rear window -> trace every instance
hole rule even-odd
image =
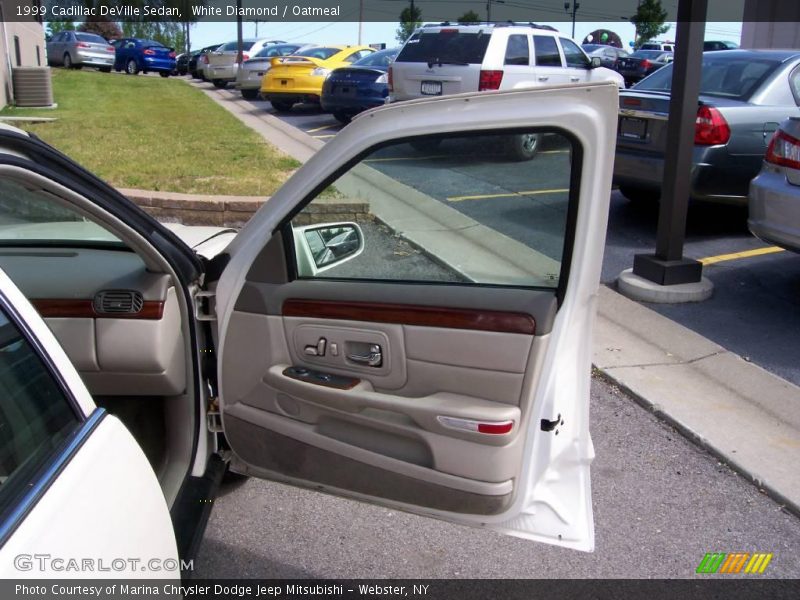
[[[390,49],[372,53],[360,59],[352,65],[356,66],[383,67],[388,67],[393,61],[397,54],[398,50],[396,49]]]
[[[217,51],[238,51],[238,41],[232,41],[234,42],[229,42],[220,47]],[[255,40],[243,40],[242,45],[243,51],[247,51],[255,44]]]
[[[96,43],[107,44],[108,42],[102,37],[96,34],[86,33],[77,33],[76,36],[77,40],[89,43]]]
[[[164,48],[165,47],[162,43],[152,40],[141,40],[139,44],[143,47],[160,47]]]
[[[473,33],[464,32],[457,30],[443,29],[429,32],[424,31],[413,34],[401,51],[396,60],[398,62],[427,62],[465,64],[478,64],[482,63],[492,33],[477,32]]]
[[[254,56],[259,57],[273,57],[284,56],[294,53],[300,46],[298,45],[271,45],[263,48]]]
[[[324,47],[314,47],[296,53],[294,56],[299,56],[317,58],[323,60],[327,59],[336,54],[342,51],[340,48]]]
[[[670,56],[667,54],[665,55],[664,51],[660,50],[638,50],[632,54],[631,53],[631,57],[652,60],[658,60],[666,56]]]
[[[703,55],[700,89],[702,95],[730,98],[740,100],[747,100],[753,93],[775,70],[780,64],[779,60],[761,59],[746,55],[733,58],[724,57],[720,59],[718,54]],[[673,65],[669,64],[634,86],[638,89],[657,91],[671,91]]]

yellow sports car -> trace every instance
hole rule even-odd
[[[293,105],[300,102],[319,103],[323,84],[328,74],[334,69],[346,66],[376,51],[368,46],[315,46],[299,52],[291,56],[273,59],[271,68],[263,77],[261,87],[261,95],[269,100],[277,112],[289,112]]]

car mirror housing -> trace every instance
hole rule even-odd
[[[600,57],[595,56],[591,58],[591,67],[592,69],[597,68],[602,66],[602,61]]]
[[[298,270],[298,277],[312,277],[321,272],[344,263],[358,256],[363,251],[365,246],[363,232],[358,224],[351,222],[342,222],[338,223],[326,223],[297,227],[293,227],[293,231]]]

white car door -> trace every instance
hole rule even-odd
[[[0,271],[0,472],[0,577],[7,579],[38,578],[179,578],[181,570],[171,519],[159,483],[141,448],[120,421],[96,406],[72,364],[42,319],[4,272]]]
[[[229,248],[230,261],[218,282],[216,302],[219,333],[218,366],[221,418],[236,470],[513,535],[588,551],[594,547],[589,467],[593,457],[589,420],[591,336],[606,228],[616,124],[617,86],[601,84],[466,95],[394,104],[363,114],[316,154],[243,229]],[[329,219],[331,213],[359,222],[365,239],[358,258],[314,274],[295,258],[293,229]],[[524,134],[543,134],[540,150],[533,160],[516,163],[508,149]],[[342,240],[353,232],[322,227],[322,238]],[[320,267],[332,253],[320,253]]]

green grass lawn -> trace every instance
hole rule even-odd
[[[53,110],[5,108],[0,115],[58,117],[56,122],[12,124],[34,133],[116,187],[204,194],[271,195],[300,163],[294,159],[281,153],[198,90],[177,79],[101,73],[93,70],[72,71],[52,69],[54,94],[58,108]]]

